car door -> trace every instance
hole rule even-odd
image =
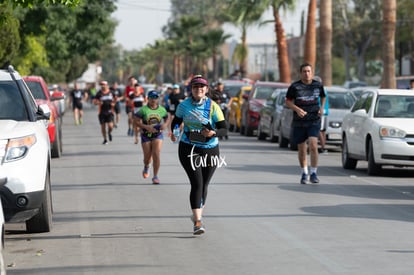
[[[372,101],[373,96],[372,92],[365,92],[361,97],[355,104],[352,111],[351,121],[348,121],[349,126],[348,138],[347,136],[348,144],[348,148],[349,152],[355,154],[363,156],[365,155],[365,139],[366,135],[367,123],[369,123],[369,118],[368,114]]]

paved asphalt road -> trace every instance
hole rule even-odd
[[[163,147],[159,186],[152,185],[149,179],[142,179],[142,157],[140,146],[133,144],[132,138],[126,136],[126,120],[124,112],[122,122],[114,132],[114,141],[106,146],[102,145],[96,109],[87,109],[83,126],[73,125],[72,112],[68,110],[64,118],[64,152],[61,158],[52,160],[52,185],[54,209],[54,229],[49,233],[31,235],[15,230],[24,228],[19,225],[7,225],[12,231],[7,233],[4,254],[8,274],[192,274],[284,274],[289,275],[374,274],[414,274],[414,172],[401,169],[389,169],[382,177],[366,177],[366,164],[361,163],[355,171],[344,171],[340,165],[340,153],[332,151],[320,157],[320,185],[300,185],[296,152],[278,148],[277,144],[232,134],[229,140],[221,142],[221,149],[226,165],[218,169],[211,184],[205,212],[206,235],[193,237],[188,197],[190,185],[177,159],[177,145],[166,140]]]

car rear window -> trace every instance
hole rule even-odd
[[[275,88],[273,87],[257,87],[256,89],[253,97],[256,99],[265,99],[269,98],[269,97],[273,92]]]
[[[30,81],[26,80],[26,83],[27,85],[30,89],[32,93],[34,98],[36,99],[40,99],[47,100],[46,96],[43,91],[41,84],[38,82]]]
[[[336,109],[350,109],[355,101],[354,97],[349,93],[342,93],[344,92],[339,93],[333,92],[328,92],[329,106],[329,108]]]

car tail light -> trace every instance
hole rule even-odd
[[[53,111],[51,111],[50,114],[49,122],[52,123],[56,122],[55,121],[55,117]]]
[[[31,135],[27,136],[18,138],[10,139],[7,145],[6,150],[5,162],[9,162],[17,160],[25,157],[31,146],[33,146],[36,142],[36,136],[34,135]]]

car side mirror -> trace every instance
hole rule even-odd
[[[38,106],[37,115],[37,119],[40,120],[49,120],[51,112],[49,106],[46,104],[42,104]]]
[[[359,109],[355,111],[354,114],[361,115],[361,116],[364,115],[364,116],[368,114],[367,113],[365,109]]]
[[[243,94],[242,98],[246,100],[248,99],[248,94]]]

